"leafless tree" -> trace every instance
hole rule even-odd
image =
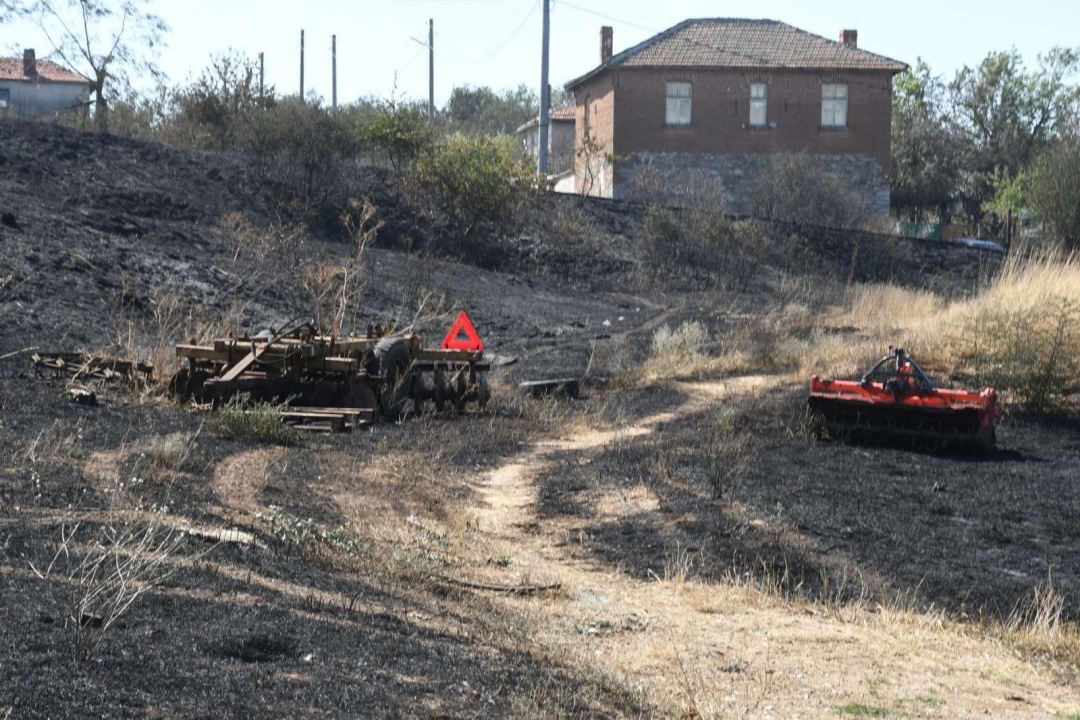
[[[85,75],[92,80],[94,93],[95,123],[100,131],[108,131],[108,99],[112,88],[118,86],[121,91],[130,89],[131,79],[140,74],[161,75],[153,59],[168,27],[163,19],[148,10],[149,0],[30,0],[24,3],[17,0],[0,0],[22,14],[34,18],[50,42],[56,59],[70,71]]]

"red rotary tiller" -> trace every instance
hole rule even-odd
[[[812,420],[822,435],[873,439],[880,437],[902,437],[937,445],[956,446],[967,445],[990,451],[996,444],[995,421],[1000,415],[995,390],[990,387],[978,392],[937,388],[914,359],[901,348],[890,349],[890,353],[880,360],[857,381],[838,380],[816,376],[811,377],[808,406]]]

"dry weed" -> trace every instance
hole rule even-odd
[[[149,525],[143,528],[132,526],[104,527],[88,547],[81,550],[74,540],[80,525],[62,528],[59,546],[48,566],[42,570],[30,565],[38,577],[44,580],[59,574],[65,590],[66,625],[72,630],[74,660],[82,663],[93,658],[103,641],[118,619],[123,616],[137,599],[172,575],[180,567],[169,560],[187,540],[183,531]]]

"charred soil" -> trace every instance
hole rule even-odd
[[[698,602],[690,620],[667,616],[672,576],[690,577],[710,596],[767,574],[782,597],[843,604],[905,593],[958,619],[1000,619],[1049,577],[1066,598],[1065,616],[1078,616],[1080,497],[1074,486],[1080,460],[1076,423],[1010,415],[1001,423],[998,452],[988,457],[816,442],[803,431],[804,390],[778,374],[716,392],[724,377],[629,382],[659,327],[696,318],[721,342],[776,304],[784,286],[840,283],[858,276],[968,291],[987,271],[978,255],[933,256],[912,245],[865,252],[864,239],[811,241],[771,235],[751,274],[738,262],[713,273],[668,253],[659,261],[638,207],[555,198],[528,230],[503,236],[489,228],[465,239],[408,210],[381,169],[358,168],[357,193],[376,203],[384,228],[365,256],[364,320],[412,326],[436,344],[458,309],[467,308],[494,360],[494,403],[476,414],[439,413],[343,435],[312,435],[289,447],[226,437],[212,415],[123,384],[99,386],[96,408],[68,402],[66,381],[35,377],[24,349],[114,351],[177,342],[186,326],[162,321],[167,298],[210,322],[235,314],[235,330],[253,332],[310,313],[311,298],[285,274],[279,283],[239,284],[234,250],[222,234],[222,216],[241,211],[255,223],[303,222],[312,252],[345,254],[348,242],[305,212],[247,158],[181,150],[37,124],[0,125],[0,389],[0,717],[436,716],[441,717],[704,715],[682,659],[695,658],[734,683],[740,677],[775,695],[778,712],[802,707],[802,686],[779,687],[770,661],[719,629],[693,649],[663,646],[719,618],[752,625],[751,611]],[[187,533],[166,564],[171,574],[117,619],[90,660],[75,662],[73,640],[80,618],[75,570],[108,529],[150,525]],[[1025,664],[1021,676],[986,680],[1002,697],[1055,693],[1037,712],[1075,711],[1074,669],[1056,665],[1053,683]],[[585,399],[520,398],[516,381],[583,376]],[[822,711],[867,699],[836,679],[839,690],[808,705]],[[753,705],[741,685],[731,708],[753,717],[772,713],[769,696]],[[640,676],[615,661],[636,653],[657,666]],[[653,672],[664,674],[677,700],[657,690]],[[617,611],[605,599],[619,591],[631,597]],[[510,508],[496,533],[487,526],[500,508]],[[57,552],[71,531],[70,554]]]

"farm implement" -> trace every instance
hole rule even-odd
[[[989,387],[979,392],[936,388],[916,361],[899,348],[894,351],[890,348],[889,354],[882,358],[857,381],[838,380],[816,376],[811,377],[808,406],[811,419],[821,436],[868,439],[903,438],[935,446],[971,446],[987,451],[993,450],[996,444],[995,421],[1001,414],[994,389]]]
[[[413,334],[394,335],[391,328],[369,326],[366,337],[340,337],[321,334],[308,322],[275,334],[253,337],[218,338],[207,344],[178,344],[175,353],[188,362],[170,381],[170,391],[180,399],[218,405],[245,395],[253,401],[280,403],[282,421],[308,430],[346,430],[376,421],[379,416],[396,420],[411,412],[421,412],[429,401],[438,411],[449,407],[461,412],[471,402],[483,407],[490,395],[486,375],[490,365],[483,358],[483,345],[463,311],[439,348],[428,348],[421,337]]]

